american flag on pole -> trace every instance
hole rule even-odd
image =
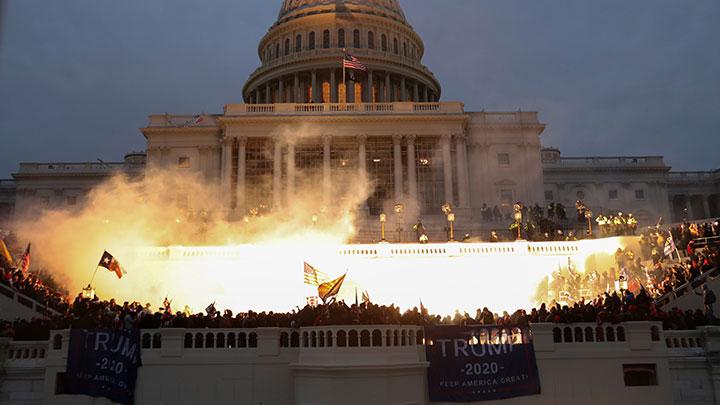
[[[316,269],[312,266],[306,262],[304,262],[304,283],[313,286],[318,286],[324,282],[328,281],[329,277],[328,275]]]
[[[203,113],[193,117],[192,119],[186,122],[181,126],[183,127],[189,127],[198,125],[204,122],[204,113]]]
[[[367,71],[367,67],[363,64],[355,57],[351,55],[346,53],[344,56],[343,61],[343,67],[349,69]]]

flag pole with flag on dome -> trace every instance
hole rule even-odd
[[[342,60],[343,74],[343,85],[345,85],[346,79],[346,69],[365,71],[367,71],[367,67],[362,63],[355,57],[347,52],[346,48],[343,48],[343,56]],[[351,78],[354,82],[355,79],[351,72]],[[347,88],[345,92],[347,100]]]
[[[103,267],[112,272],[120,279],[126,274],[127,274],[115,257],[107,251],[104,251],[103,255],[98,263],[88,286],[90,289],[99,268]]]

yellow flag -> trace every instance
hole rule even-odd
[[[338,294],[341,287],[347,274],[346,274],[336,279],[319,285],[318,290],[318,295],[324,302],[328,299]]]
[[[4,241],[5,240],[0,239],[0,255],[5,258],[8,263],[10,266],[14,265],[14,261]]]

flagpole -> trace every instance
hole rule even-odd
[[[94,279],[100,266],[97,264],[95,269],[93,273],[93,275],[90,281],[89,286],[91,286]]]
[[[343,86],[345,90],[345,101],[347,101],[347,96],[346,77],[345,60],[345,56],[346,50],[347,49],[343,48],[343,53],[341,63],[342,61],[343,73]]]

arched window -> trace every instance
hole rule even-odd
[[[396,38],[394,38],[393,43],[393,51],[395,54],[399,54],[399,50],[398,39]]]
[[[384,34],[382,34],[381,37],[381,49],[383,52],[387,52],[387,36]]]
[[[308,45],[308,49],[310,50],[314,50],[316,45],[315,42],[316,42],[315,33],[316,32],[310,32],[309,34]]]
[[[356,48],[360,48],[360,31],[356,29],[356,30],[353,31],[353,47]]]
[[[367,39],[369,49],[375,49],[375,41],[374,34],[371,30],[371,32],[368,32],[368,41]]]
[[[345,46],[345,33],[344,29],[339,29],[338,32],[338,48],[344,48]]]
[[[330,47],[330,32],[329,30],[325,30],[323,33],[323,48],[327,49],[328,48]]]
[[[280,54],[280,47],[279,43],[276,43],[275,50],[275,58],[279,58]]]
[[[403,56],[406,57],[408,56],[407,45],[407,44],[405,41],[403,44]]]
[[[297,35],[295,41],[295,52],[297,53],[301,52],[302,48],[302,37],[301,35]]]
[[[290,40],[291,39],[287,38],[285,40],[284,50],[284,54],[285,56],[289,55],[290,49]]]

